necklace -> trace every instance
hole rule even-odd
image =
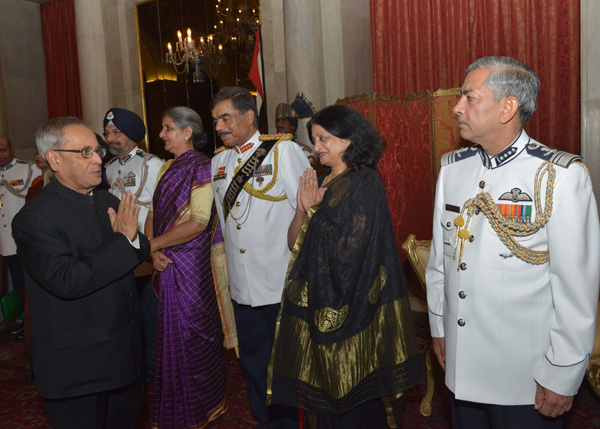
[[[336,179],[348,171],[348,170],[346,167],[340,174],[333,176],[333,169],[327,177],[327,183],[331,183],[332,181],[332,180]]]

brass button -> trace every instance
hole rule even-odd
[[[484,182],[483,180],[479,182],[479,186],[482,190],[485,186],[485,180]]]
[[[449,220],[446,224],[446,227],[449,228],[453,225],[451,223]]]
[[[242,202],[236,201],[235,205],[236,203],[236,207],[240,207],[241,203]]]
[[[473,235],[470,235],[468,239],[470,241],[468,242],[473,242],[475,238]]]
[[[466,323],[463,319],[459,319],[457,323],[458,323],[459,326],[464,327]]]
[[[243,229],[242,228],[242,225],[240,224],[238,224],[236,228],[239,230]]]
[[[459,294],[458,294],[461,299],[465,299],[467,295],[466,294],[464,291],[460,291]]]
[[[241,254],[244,254],[246,250],[243,248],[241,248],[240,251]]]
[[[464,271],[465,270],[467,269],[467,265],[464,261],[463,263],[461,263],[459,267],[460,267],[460,269]]]

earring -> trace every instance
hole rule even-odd
[[[185,140],[187,144],[189,138],[187,137],[185,137]]]

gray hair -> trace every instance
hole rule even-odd
[[[240,87],[224,87],[215,95],[211,103],[211,110],[213,110],[217,104],[223,101],[231,100],[233,106],[238,112],[242,116],[251,109],[254,113],[254,125],[257,130],[259,117],[255,100],[251,93],[247,89]]]
[[[162,118],[169,117],[172,119],[176,126],[183,130],[189,126],[192,130],[192,142],[195,150],[200,150],[207,142],[207,137],[204,131],[201,119],[197,112],[185,106],[178,106],[176,107],[171,107],[164,112]]]
[[[39,153],[47,163],[46,155],[46,151],[51,150],[60,149],[62,146],[62,140],[65,128],[75,125],[80,125],[90,129],[81,119],[74,117],[60,117],[49,120],[40,126],[35,134],[36,145]]]
[[[489,89],[494,97],[494,102],[498,102],[502,98],[513,96],[519,101],[519,106],[518,111],[521,125],[525,125],[537,107],[537,103],[540,87],[540,80],[532,69],[523,63],[511,57],[499,56],[489,56],[480,58],[473,62],[466,70],[466,75],[475,70],[485,68],[491,69],[489,74],[484,82],[485,86]]]

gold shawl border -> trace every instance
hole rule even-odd
[[[283,297],[286,292],[286,286],[291,270],[295,263],[305,238],[310,221],[315,213],[319,210],[319,206],[313,206],[308,211],[299,232],[291,252],[290,261],[287,269],[280,310],[277,318],[274,342],[268,368],[267,391],[267,405],[271,404],[272,383],[274,355],[274,351],[279,341],[280,321],[282,316],[283,304]]]
[[[398,387],[394,393],[400,393],[404,388],[403,380],[411,380],[413,375],[402,372],[406,369],[402,364],[419,354],[417,343],[413,344],[411,332],[410,307],[407,296],[384,304],[376,310],[373,320],[367,328],[346,340],[330,344],[317,344],[312,341],[309,324],[305,321],[280,311],[277,323],[276,345],[278,336],[293,338],[297,346],[293,351],[274,348],[269,366],[268,383],[268,398],[272,393],[272,385],[275,354],[279,354],[277,362],[285,362],[277,368],[277,376],[295,379],[312,387],[304,392],[311,396],[310,390],[320,390],[334,399],[344,398],[348,395],[361,395],[360,391],[352,391],[362,382],[374,373],[383,371],[387,376],[396,379],[393,384]],[[289,329],[285,332],[281,332],[282,318],[290,319],[283,326]],[[362,385],[361,390],[369,387]],[[388,395],[393,392],[381,392]],[[405,327],[408,335],[404,334]]]

